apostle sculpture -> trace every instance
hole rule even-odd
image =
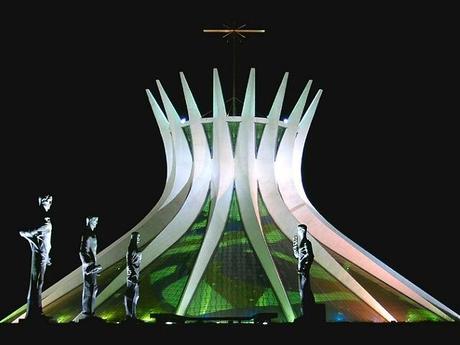
[[[48,318],[43,315],[42,306],[42,292],[44,281],[44,277],[47,266],[51,265],[50,257],[52,224],[48,213],[52,204],[52,195],[46,195],[38,199],[40,209],[40,213],[31,228],[20,231],[19,234],[29,242],[31,250],[31,262],[30,281],[27,300],[27,310],[26,319],[31,320],[47,320]]]
[[[125,294],[124,301],[126,313],[126,320],[133,320],[137,319],[136,312],[136,308],[139,297],[139,278],[141,262],[142,258],[142,254],[139,250],[138,246],[140,241],[140,236],[138,232],[132,232],[131,237],[126,256],[127,272],[127,289]]]
[[[82,265],[83,280],[82,303],[82,315],[81,320],[90,319],[95,318],[94,314],[96,302],[96,297],[98,289],[97,284],[97,275],[102,271],[102,267],[96,263],[97,243],[97,238],[95,229],[98,223],[98,217],[86,217],[86,224],[81,239],[79,254]]]
[[[311,242],[307,238],[307,227],[304,223],[297,226],[297,235],[294,236],[293,243],[293,248],[294,256],[298,259],[297,272],[298,272],[299,290],[301,302],[301,309],[303,317],[309,317],[314,310],[315,300],[311,289],[309,272],[314,258]]]

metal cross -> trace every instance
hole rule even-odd
[[[203,32],[206,33],[219,33],[224,34],[221,38],[232,38],[233,61],[233,85],[232,108],[232,115],[236,115],[236,99],[237,101],[236,94],[236,38],[242,39],[246,38],[245,34],[252,33],[265,33],[265,29],[245,29],[246,24],[241,25],[233,28],[227,25],[223,24],[226,29],[204,29]]]

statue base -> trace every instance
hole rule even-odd
[[[127,318],[120,323],[120,324],[127,325],[141,325],[145,324],[145,322],[139,319],[135,318]]]
[[[294,323],[300,324],[309,323],[322,323],[326,322],[326,311],[325,304],[320,304],[316,303],[310,307],[308,313],[299,317],[294,320]]]
[[[27,325],[31,324],[35,325],[40,324],[46,325],[47,324],[53,324],[57,323],[52,318],[47,316],[43,314],[38,314],[40,315],[29,316],[25,318],[18,320],[18,323],[21,324]]]
[[[105,324],[106,322],[105,320],[101,318],[94,315],[89,315],[91,316],[84,316],[78,320],[78,323],[81,324],[89,324],[93,325],[94,324]]]

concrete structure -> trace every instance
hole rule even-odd
[[[322,90],[318,91],[306,108],[311,81],[305,87],[289,117],[281,122],[280,117],[288,76],[284,75],[267,118],[255,117],[255,69],[250,72],[241,116],[228,116],[217,70],[213,71],[213,95],[212,118],[202,117],[184,75],[180,74],[189,119],[181,119],[159,81],[157,85],[165,113],[149,90],[147,94],[164,143],[167,165],[167,180],[162,196],[150,213],[136,226],[98,255],[98,261],[105,269],[99,280],[100,294],[97,299],[96,315],[111,321],[118,321],[124,318],[123,299],[126,277],[124,257],[132,230],[139,232],[142,240],[140,245],[143,255],[138,316],[146,320],[151,312],[196,316],[245,316],[259,312],[277,312],[281,321],[293,321],[299,314],[299,299],[297,287],[296,261],[292,254],[292,240],[298,223],[307,223],[316,261],[311,268],[312,287],[317,303],[326,303],[327,321],[390,321],[459,320],[459,315],[417,287],[342,234],[324,219],[308,200],[303,188],[301,173],[303,148]],[[76,269],[44,292],[44,312],[60,322],[78,320],[82,281],[80,269]],[[13,321],[22,315],[24,310],[20,309],[2,321]]]

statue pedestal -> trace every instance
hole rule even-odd
[[[42,325],[50,324],[54,324],[56,323],[52,318],[47,316],[43,314],[42,314],[32,317],[31,317],[20,319],[18,321],[19,324],[29,325],[33,325],[44,324]]]
[[[316,303],[310,307],[308,313],[299,317],[294,320],[294,323],[322,323],[326,322],[326,311],[325,304],[322,304]]]
[[[145,322],[140,319],[136,318],[133,318],[127,317],[122,321],[121,320],[120,324],[137,325],[145,324]]]
[[[90,325],[101,324],[105,324],[106,322],[105,320],[99,317],[95,316],[88,316],[90,317],[80,318],[82,319],[78,320],[78,324],[86,324]]]

